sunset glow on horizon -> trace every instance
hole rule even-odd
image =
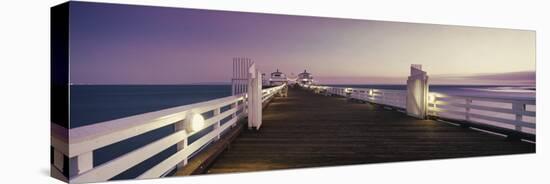
[[[261,71],[268,74],[278,69],[288,75],[300,73],[305,69],[313,74],[317,82],[327,84],[404,84],[411,64],[421,64],[430,77],[433,84],[454,84],[535,85],[535,31],[455,26],[311,17],[189,9],[72,2],[70,22],[70,82],[77,84],[175,84],[229,82],[232,74],[232,58],[239,56],[252,58]]]

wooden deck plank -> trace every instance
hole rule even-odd
[[[221,173],[326,166],[435,159],[527,153],[535,153],[535,144],[507,140],[503,137],[489,134],[432,120],[420,120],[407,116],[403,113],[386,109],[377,105],[350,102],[340,97],[328,97],[320,95],[301,89],[291,88],[287,98],[277,98],[264,110],[262,128],[258,131],[247,130],[242,132],[232,144],[230,149],[223,153],[208,170],[207,173]]]

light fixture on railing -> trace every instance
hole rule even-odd
[[[202,115],[198,113],[191,112],[187,114],[186,119],[186,126],[188,131],[191,132],[195,132],[200,130],[204,128],[205,124],[205,121]]]
[[[428,103],[430,104],[434,104],[436,100],[436,95],[434,94],[429,94],[428,97]]]

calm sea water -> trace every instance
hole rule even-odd
[[[74,128],[101,122],[168,108],[229,96],[231,92],[231,86],[227,85],[71,85],[70,116],[71,120],[70,127]],[[430,85],[430,91],[459,95],[485,96],[518,99],[535,99],[535,88],[526,86],[447,86]],[[94,151],[94,167],[161,138],[174,132],[174,127],[170,125],[105,147]],[[126,179],[135,178],[161,161],[167,158],[176,152],[177,147],[173,146],[113,178],[114,179]],[[406,89],[405,85],[330,85],[334,86],[402,90]]]
[[[71,122],[70,127],[74,128],[95,123],[158,110],[215,99],[231,95],[231,85],[73,85],[70,92],[71,100]]]

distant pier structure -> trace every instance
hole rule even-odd
[[[309,85],[313,84],[313,76],[312,74],[307,72],[307,70],[303,70],[305,71],[303,72],[299,74],[298,73],[297,83],[301,84],[302,85]]]
[[[271,73],[271,75],[269,81],[269,86],[277,86],[281,85],[286,84],[288,83],[288,79],[286,75],[287,74],[285,74],[281,72],[277,69],[275,72]]]

